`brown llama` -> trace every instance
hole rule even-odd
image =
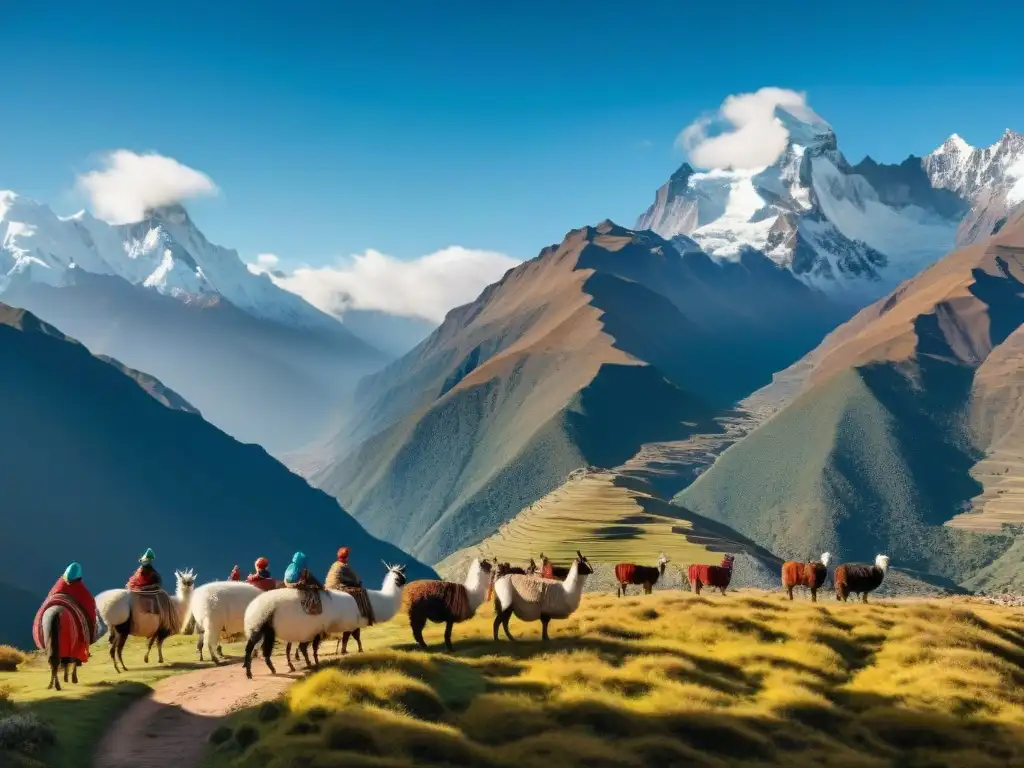
[[[845,602],[850,594],[861,594],[862,602],[866,603],[868,593],[873,591],[880,586],[887,572],[889,565],[889,556],[878,554],[874,565],[858,564],[841,564],[835,568],[833,579],[837,600]]]
[[[783,564],[781,574],[783,587],[788,594],[790,600],[793,600],[793,591],[796,586],[804,586],[810,590],[812,602],[816,602],[817,591],[824,586],[827,576],[827,568],[830,558],[830,553],[826,552],[821,555],[820,561],[801,562],[793,561],[788,561]]]
[[[700,564],[691,564],[688,569],[688,577],[693,592],[699,595],[703,586],[707,586],[720,589],[724,596],[731,580],[734,562],[734,555],[726,554],[720,566]]]
[[[642,585],[645,594],[651,594],[653,586],[664,574],[668,559],[663,552],[658,559],[658,567],[644,566],[628,563],[620,563],[615,566],[615,574],[617,587],[617,597],[626,596],[627,585]]]

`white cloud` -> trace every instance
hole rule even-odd
[[[786,128],[773,112],[778,105],[788,108],[798,117],[817,118],[808,107],[805,93],[774,87],[765,87],[755,92],[729,95],[715,113],[701,117],[682,131],[675,142],[687,152],[693,164],[705,168],[759,168],[772,164],[785,150],[789,134]]]
[[[124,149],[118,149],[103,156],[103,168],[78,176],[77,185],[89,196],[95,216],[113,223],[126,223],[140,220],[149,208],[181,202],[194,197],[217,194],[218,188],[209,176],[174,159],[154,153],[140,154]]]
[[[302,297],[325,312],[338,316],[350,309],[378,310],[397,315],[421,318],[440,323],[451,308],[473,301],[487,285],[499,280],[505,272],[520,262],[508,256],[497,252],[452,246],[413,260],[404,261],[371,249],[344,260],[333,266],[317,267],[301,266],[289,271],[279,270],[280,259],[272,254],[260,254],[249,269],[256,273],[269,273],[276,284]]]

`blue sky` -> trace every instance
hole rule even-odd
[[[608,217],[629,225],[650,202],[655,190],[684,158],[672,142],[683,127],[730,95],[773,85],[807,92],[809,104],[836,128],[842,150],[855,162],[867,153],[884,162],[931,150],[954,130],[975,146],[994,142],[1006,126],[1024,131],[1024,90],[1019,39],[1024,13],[1015,3],[932,4],[917,13],[896,2],[794,3],[404,2],[389,3],[217,1],[67,3],[55,6],[30,0],[8,0],[0,27],[0,68],[4,73],[0,185],[46,201],[65,214],[83,206],[74,176],[95,166],[97,153],[120,148],[163,153],[211,176],[222,193],[189,205],[199,225],[213,241],[238,248],[246,260],[263,251],[315,265],[371,248],[407,260],[454,244],[529,258],[572,228]]]

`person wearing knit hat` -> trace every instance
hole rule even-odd
[[[348,563],[350,551],[349,547],[343,546],[337,551],[337,558],[330,568],[325,581],[326,589],[339,590],[346,588],[362,588],[362,582],[358,575]]]
[[[260,557],[254,562],[255,572],[248,575],[246,581],[251,584],[263,590],[268,590],[275,589],[278,585],[277,581],[273,578],[269,569],[269,560],[265,557]]]
[[[89,647],[98,637],[95,600],[82,580],[82,567],[78,562],[71,562],[57,580],[38,610],[33,623],[33,638],[39,650],[46,650],[48,638],[55,654],[51,659],[52,682],[59,689],[59,683],[56,679],[58,662],[65,664],[65,676],[73,659],[74,667],[72,682],[77,683],[77,667],[89,660]],[[46,614],[51,609],[57,609],[59,613],[55,625]],[[48,637],[55,628],[56,634]]]
[[[145,552],[139,559],[140,566],[127,582],[126,587],[129,591],[158,591],[162,585],[162,579],[152,564],[155,559],[155,554],[150,547]]]

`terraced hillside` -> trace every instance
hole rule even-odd
[[[437,560],[487,535],[523,508],[557,487],[571,470],[584,465],[619,466],[647,445],[660,444],[663,452],[698,435],[725,434],[717,418],[728,415],[735,402],[769,381],[772,372],[798,358],[841,319],[843,311],[756,252],[745,252],[738,261],[717,263],[699,251],[682,253],[652,232],[634,232],[606,222],[570,232],[564,241],[509,272],[471,304],[452,310],[441,327],[414,351],[361,384],[351,420],[333,438],[292,464],[315,484],[337,497],[373,534],[392,540],[424,559]],[[697,445],[691,455],[715,453]]]
[[[1022,563],[1003,524],[1020,521],[1015,499],[1020,445],[1022,354],[1024,308],[1024,211],[989,241],[954,252],[833,332],[796,370],[798,393],[789,405],[739,443],[726,450],[706,473],[675,498],[678,503],[733,527],[782,556],[805,556],[828,548],[842,559],[868,559],[883,550],[899,565],[964,583],[1006,555],[997,571],[1011,581]]]
[[[543,552],[556,563],[570,562],[579,548],[594,565],[624,562],[655,563],[660,553],[665,553],[676,566],[691,563],[719,563],[724,552],[748,554],[774,571],[782,563],[769,552],[723,525],[691,513],[656,496],[648,483],[611,470],[578,473],[558,488],[526,508],[479,544],[454,553],[436,566],[438,573],[461,581],[471,559],[480,555],[522,565]]]

